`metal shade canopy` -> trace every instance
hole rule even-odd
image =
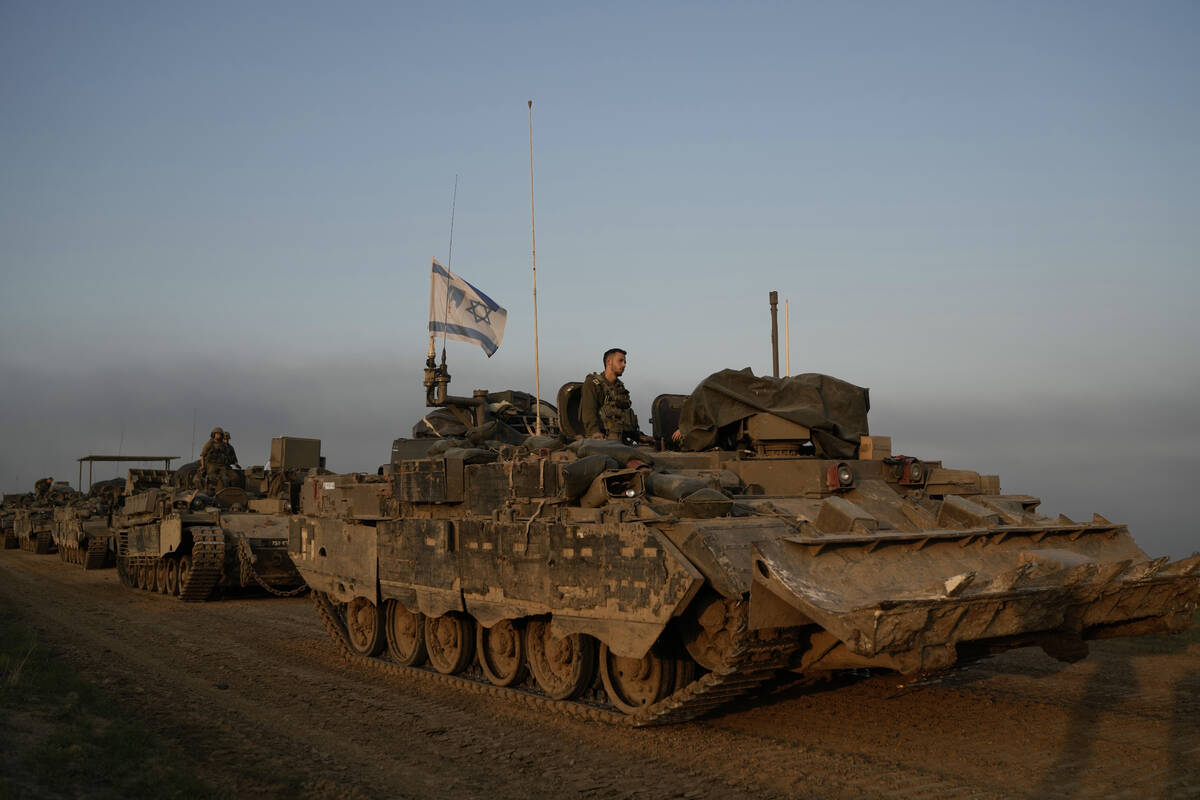
[[[95,462],[142,462],[163,461],[165,470],[170,470],[170,463],[174,460],[179,460],[179,456],[151,456],[99,455],[89,455],[77,459],[79,470],[78,487],[82,492],[82,470],[84,461],[88,463],[89,471],[89,490],[92,484],[93,467]]]

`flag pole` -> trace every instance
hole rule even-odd
[[[435,347],[436,333],[433,326],[436,319],[435,314],[435,295],[434,276],[431,263],[431,270],[429,328],[429,346],[427,356],[427,367],[432,368],[436,363],[435,359],[436,353]],[[436,258],[432,260],[436,263]]]
[[[533,281],[533,306],[535,345],[535,385],[536,399],[535,412],[536,418],[535,427],[536,435],[541,436],[542,432],[541,419],[540,392],[540,350],[538,334],[538,315],[536,273],[536,234],[534,210],[534,186],[532,120],[532,100],[528,100],[529,116],[529,145],[530,169],[531,242],[532,273]]]

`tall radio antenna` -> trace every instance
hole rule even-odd
[[[446,267],[447,271],[451,270],[452,261],[453,243],[453,239],[456,205],[456,200],[458,176],[456,172],[452,197],[452,203],[449,240],[448,257]],[[445,364],[446,356],[446,343],[448,331],[444,326],[443,331],[442,354],[442,363]],[[448,319],[450,299],[450,292],[447,292],[447,302],[444,311],[443,321]]]
[[[456,172],[452,195],[452,203],[450,223],[448,256],[445,269],[449,270],[452,264],[453,240],[456,203],[457,185],[459,176]],[[436,353],[435,349],[436,333],[431,330],[427,359],[432,363]],[[446,331],[443,329],[443,343],[442,347],[443,365],[445,362]],[[447,293],[447,306],[444,310],[443,321],[448,317],[449,293]],[[433,321],[433,291],[431,285],[431,324]]]
[[[449,237],[449,245],[447,262],[446,267],[448,271],[451,267],[452,263],[453,241],[456,202],[457,184],[459,176],[456,172],[454,183],[452,198],[452,204]]]
[[[532,125],[532,100],[528,100],[529,126],[530,186],[531,226],[531,248],[533,287],[533,306],[535,345],[535,381],[536,403],[535,407],[536,421],[536,435],[541,436],[542,432],[541,419],[540,386],[540,352],[538,333],[538,315],[536,273],[536,234],[534,208],[533,132]]]

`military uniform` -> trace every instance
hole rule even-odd
[[[219,490],[230,483],[227,477],[228,468],[237,462],[236,455],[232,447],[224,442],[211,439],[205,443],[201,453],[201,461],[203,465],[203,471],[202,480],[204,484]]]
[[[50,491],[53,486],[53,479],[49,477],[45,477],[35,482],[35,501],[42,503],[49,502],[50,496]]]
[[[586,377],[581,388],[580,412],[585,435],[590,436],[599,433],[612,440],[637,439],[640,435],[636,414],[633,410],[629,392],[618,377],[610,383],[602,373],[592,373]]]

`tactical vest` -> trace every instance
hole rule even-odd
[[[629,393],[619,378],[610,384],[599,373],[591,373],[586,380],[594,382],[602,391],[602,400],[599,410],[600,422],[607,439],[620,440],[628,433],[632,434],[638,430],[638,424]]]
[[[232,463],[228,446],[223,442],[217,442],[210,440],[211,448],[205,448],[210,451],[205,455],[205,471],[212,471],[215,469],[227,467]]]

